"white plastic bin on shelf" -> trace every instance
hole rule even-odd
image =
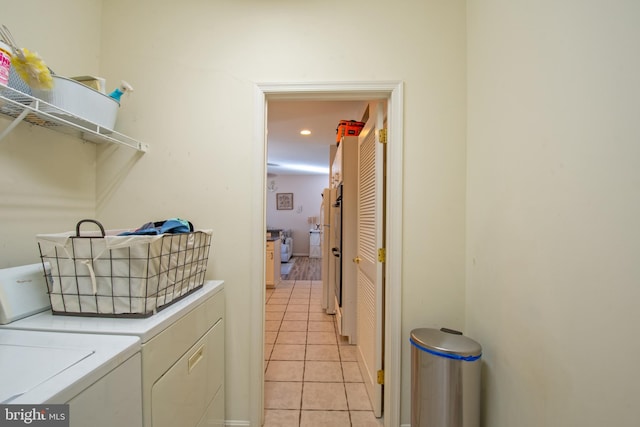
[[[115,126],[119,105],[115,99],[77,81],[53,74],[54,87],[50,90],[32,89],[33,96],[38,98],[57,108],[42,106],[41,110],[67,121],[90,128],[95,124],[112,131]]]

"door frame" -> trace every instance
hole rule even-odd
[[[403,81],[359,81],[352,82],[273,83],[255,83],[254,88],[254,139],[251,158],[253,174],[251,178],[252,211],[251,216],[250,279],[250,312],[251,348],[250,355],[249,396],[250,426],[261,426],[264,418],[264,341],[265,285],[264,231],[266,227],[267,140],[266,133],[268,100],[296,100],[300,101],[319,100],[367,100],[388,99],[387,134],[388,140],[387,157],[386,243],[385,302],[384,358],[385,362],[385,383],[383,400],[384,427],[400,426],[401,364],[402,227],[403,203]]]

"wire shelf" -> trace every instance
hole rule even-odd
[[[38,126],[47,128],[95,143],[107,142],[126,146],[145,153],[148,149],[148,145],[113,130],[103,127],[39,99],[7,86],[0,84],[0,114],[13,118],[14,120],[5,130],[0,133],[0,140],[22,121]]]

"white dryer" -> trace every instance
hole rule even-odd
[[[223,320],[225,307],[223,281],[207,281],[202,288],[147,318],[111,318],[53,315],[50,310],[38,313],[2,326],[6,329],[64,333],[77,333],[106,336],[129,335],[139,339],[141,348],[142,419],[144,427],[182,427],[224,426],[224,324]],[[39,273],[42,281],[42,269],[41,265]]]

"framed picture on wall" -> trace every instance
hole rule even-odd
[[[292,210],[293,208],[293,193],[277,193],[276,196],[276,201],[277,209],[280,210]]]

